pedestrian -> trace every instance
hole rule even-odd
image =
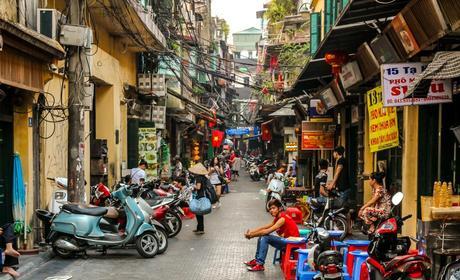
[[[183,165],[179,156],[177,154],[174,158],[174,167],[173,178],[181,177],[183,172]]]
[[[319,167],[320,169],[317,175],[315,176],[314,181],[314,194],[317,199],[318,202],[325,203],[326,201],[325,197],[329,196],[328,195],[327,188],[326,188],[328,177],[327,172],[329,165],[328,161],[325,159],[321,159],[319,163]]]
[[[231,169],[229,162],[230,161],[224,160],[223,162],[224,168],[223,166],[224,172],[224,179],[221,196],[224,196],[224,194],[228,194],[229,192],[229,184],[231,181],[232,172]]]
[[[223,179],[224,173],[224,171],[218,158],[219,157],[214,157],[211,162],[208,168],[208,173],[211,184],[213,185],[216,191],[217,197],[217,201],[215,205],[213,205],[213,209],[214,208],[220,207],[220,197],[222,193],[222,186],[224,178]]]
[[[191,173],[195,175],[195,189],[194,191],[196,195],[197,199],[204,197],[205,197],[205,192],[204,188],[211,183],[207,181],[210,180],[205,176],[208,175],[208,171],[204,166],[202,163],[197,163],[188,169],[190,173]],[[197,222],[197,226],[195,230],[192,231],[197,235],[201,235],[205,233],[204,228],[204,216],[202,215],[195,215],[196,217]]]
[[[270,223],[264,226],[251,230],[246,230],[245,236],[248,240],[258,236],[257,248],[254,260],[245,262],[249,271],[263,271],[268,250],[270,245],[281,251],[286,247],[287,239],[291,237],[299,237],[299,231],[297,225],[291,217],[284,212],[282,212],[283,209],[282,204],[279,200],[273,199],[268,204],[270,214],[274,217],[274,220]],[[277,235],[273,234],[275,231]]]
[[[349,180],[347,163],[344,156],[345,148],[342,146],[338,146],[334,149],[333,156],[335,161],[333,182],[328,186],[328,190],[336,189],[339,193],[339,195],[343,201],[347,201],[350,197],[351,190]]]
[[[149,167],[148,166],[147,162],[143,159],[141,159],[139,163],[137,168],[133,168],[130,175],[131,177],[131,183],[134,184],[143,185],[145,182],[146,178],[146,174],[145,170]]]
[[[297,173],[297,156],[294,156],[292,163],[292,171],[291,175],[292,177],[296,177]]]
[[[236,153],[236,155],[233,161],[232,169],[233,179],[234,181],[238,181],[239,173],[239,172],[241,168],[242,160],[239,153]]]
[[[14,232],[12,224],[4,224],[0,229],[0,248],[4,255],[4,260],[0,261],[0,266],[2,273],[10,274],[14,278],[21,276],[13,267],[19,265],[19,259],[20,253],[16,251],[17,247],[17,241]]]
[[[372,187],[372,191],[373,195],[371,199],[362,206],[357,215],[362,219],[363,219],[365,224],[369,226],[368,233],[373,233],[375,229],[374,223],[377,221],[388,217],[391,211],[391,199],[390,195],[386,189],[383,182],[385,176],[385,172],[373,172],[370,177],[370,181],[369,185]]]

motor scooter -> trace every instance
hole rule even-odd
[[[332,280],[341,280],[344,278],[343,267],[343,256],[337,251],[331,249],[331,239],[329,232],[323,228],[319,227],[313,229],[307,239],[308,247],[311,247],[308,257],[308,263],[310,267],[319,272],[312,278],[315,280],[323,279]]]
[[[262,176],[259,170],[259,169],[258,165],[254,162],[250,164],[249,171],[250,178],[254,181],[259,181],[261,176]]]
[[[282,173],[278,173],[276,172],[273,177],[270,181],[267,188],[267,200],[265,206],[267,213],[269,210],[269,204],[270,200],[275,199],[280,200],[278,201],[282,202],[282,196],[284,192],[285,185],[284,184],[284,176]]]
[[[361,267],[360,280],[401,279],[430,279],[431,271],[431,263],[429,258],[425,255],[420,255],[415,252],[409,252],[411,241],[410,237],[398,237],[398,229],[401,228],[405,221],[413,215],[409,215],[401,218],[392,214],[394,206],[389,217],[376,223],[377,225],[375,232],[371,235],[372,240],[368,248],[369,257]],[[392,198],[392,203],[395,207],[400,204],[404,196],[402,192],[398,192]]]
[[[126,234],[122,236],[117,233],[107,232],[102,231],[100,225],[103,216],[107,213],[108,209],[104,207],[88,207],[84,205],[68,204],[63,205],[61,211],[51,219],[51,230],[47,239],[58,256],[65,258],[73,257],[76,253],[81,252],[85,253],[87,248],[92,247],[124,247],[130,244],[135,244],[136,249],[140,255],[146,258],[154,257],[158,252],[159,246],[156,229],[153,225],[146,222],[142,210],[131,196],[132,190],[130,186],[120,184],[116,191],[112,192],[112,198],[119,200],[126,214],[127,219]]]

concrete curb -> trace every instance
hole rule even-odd
[[[47,250],[47,251],[39,253],[38,255],[29,257],[24,263],[20,262],[19,267],[17,271],[23,276],[30,273],[31,272],[36,269],[40,266],[49,261],[55,256],[52,250]],[[9,275],[5,274],[0,274],[0,280],[6,280],[15,279]]]

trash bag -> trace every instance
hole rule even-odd
[[[197,215],[205,215],[210,213],[212,209],[210,200],[206,197],[204,197],[197,199],[198,198],[194,198],[190,201],[189,205],[190,211]]]

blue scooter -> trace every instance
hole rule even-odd
[[[104,248],[111,247],[123,247],[129,244],[135,244],[135,248],[142,257],[151,258],[157,254],[159,249],[159,244],[155,227],[144,220],[144,215],[141,209],[136,202],[131,196],[132,190],[130,186],[121,184],[119,188],[112,193],[112,197],[119,200],[126,213],[127,221],[125,236],[121,236],[117,233],[103,232],[100,227],[100,223],[103,216],[107,213],[108,209],[104,207],[87,207],[83,205],[71,204],[66,204],[62,206],[61,212],[54,217],[51,224],[51,230],[47,239],[50,242],[54,252],[59,256],[65,258],[73,257],[78,252],[85,252],[86,248],[91,247],[100,246]]]

